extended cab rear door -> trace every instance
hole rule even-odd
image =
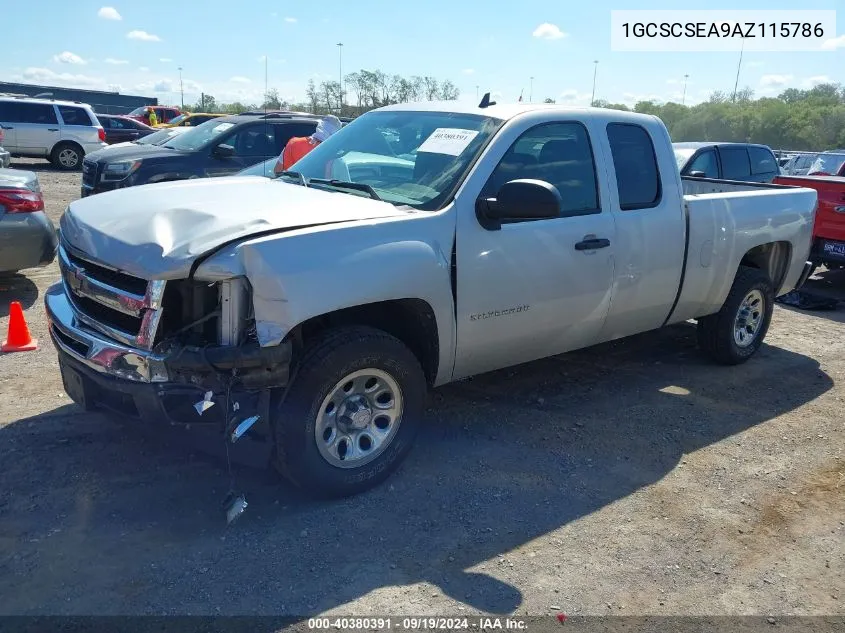
[[[680,187],[680,178],[667,132],[658,119],[646,120],[620,116],[619,120],[606,122],[597,138],[607,179],[611,182],[606,208],[613,215],[615,227],[615,264],[611,305],[599,339],[605,341],[661,327],[666,320],[675,302],[681,282],[686,240],[686,223]],[[690,253],[690,257],[700,257],[699,253]]]
[[[454,378],[462,377],[590,345],[597,341],[610,305],[617,241],[610,197],[600,151],[596,151],[595,130],[582,112],[563,119],[560,114],[537,111],[512,120],[499,132],[456,199],[457,213],[456,261],[457,347]],[[475,213],[476,199],[496,197],[501,185],[516,179],[539,179],[556,185],[563,199],[563,212],[559,218],[503,223],[500,229],[484,228]]]

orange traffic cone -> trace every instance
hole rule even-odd
[[[0,351],[4,353],[26,351],[32,351],[38,349],[38,344],[37,339],[33,339],[30,334],[25,320],[20,302],[14,301],[10,306],[8,333],[7,338],[0,347]]]

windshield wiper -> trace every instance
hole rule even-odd
[[[287,176],[296,179],[301,186],[308,187],[308,182],[305,178],[304,175],[299,172],[295,171],[287,170],[280,172],[279,176]]]
[[[335,187],[341,189],[347,189],[361,191],[367,193],[372,199],[382,201],[380,197],[370,185],[348,181],[343,181],[335,179],[322,179],[312,178],[309,182]]]

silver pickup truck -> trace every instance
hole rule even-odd
[[[336,496],[360,492],[385,479],[406,456],[422,421],[427,387],[696,318],[701,349],[720,363],[744,363],[761,345],[772,315],[774,298],[800,285],[806,272],[816,203],[815,190],[680,177],[667,130],[657,117],[609,110],[490,104],[486,98],[479,106],[437,103],[395,105],[368,113],[329,138],[278,179],[240,177],[167,183],[108,193],[72,203],[61,220],[60,260],[62,279],[44,297],[66,390],[77,403],[153,423],[208,425],[230,443],[258,416],[242,438],[265,446],[278,469],[295,484],[317,495]]]

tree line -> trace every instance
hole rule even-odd
[[[380,70],[362,70],[346,74],[343,85],[337,80],[322,81],[318,85],[313,79],[308,82],[305,102],[295,102],[282,98],[275,88],[268,90],[261,104],[237,102],[219,103],[213,95],[203,94],[197,102],[186,110],[197,112],[228,113],[232,114],[253,110],[285,110],[304,111],[316,114],[331,114],[354,117],[370,110],[392,104],[417,101],[456,100],[461,93],[451,80],[442,80],[429,76],[404,77],[400,75],[390,75]]]
[[[662,103],[642,101],[630,108],[624,104],[596,101],[597,106],[657,115],[666,125],[673,141],[716,141],[761,143],[776,149],[820,151],[845,147],[845,87],[837,83],[825,83],[808,90],[788,89],[777,96],[754,99],[754,92],[748,87],[732,95],[721,92],[713,92],[707,101],[691,107],[672,102]]]

